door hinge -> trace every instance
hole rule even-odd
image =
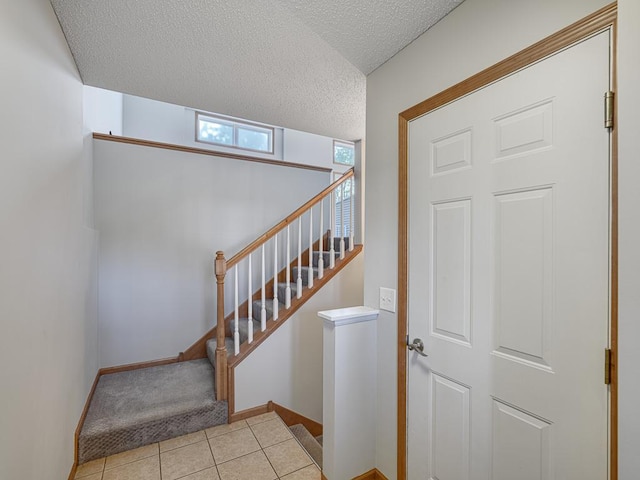
[[[611,384],[611,380],[612,358],[612,353],[611,349],[607,348],[606,350],[605,348],[605,354],[604,377],[604,383],[607,385]]]
[[[614,128],[614,106],[615,94],[613,91],[609,91],[604,94],[605,106],[605,115],[604,124],[605,128],[610,129]]]

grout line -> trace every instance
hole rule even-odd
[[[205,441],[209,441],[208,440],[206,433],[204,435],[204,440],[198,440],[191,443],[186,444],[176,447],[161,451],[158,453],[161,455],[165,453],[189,446]],[[187,435],[191,435],[195,433],[199,433],[200,431],[195,432],[190,433],[192,434],[185,434]],[[181,438],[179,437],[173,437],[176,438]],[[166,441],[171,440],[170,438]],[[202,430],[201,431],[204,432],[206,431]],[[158,444],[160,443],[159,441]]]
[[[160,455],[159,450],[159,442],[154,443],[149,445],[142,446],[132,450],[127,450],[123,452],[119,452],[118,454],[110,455],[113,456],[125,453],[141,448],[149,447],[151,445],[157,445],[157,449],[158,449],[157,453],[138,458],[134,460],[123,463],[115,466],[108,469],[106,467],[107,459],[110,457],[105,457],[105,463],[104,467],[103,474],[108,470],[112,470],[118,468],[122,466],[131,464],[151,457],[155,455]]]

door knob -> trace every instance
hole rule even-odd
[[[424,353],[424,344],[422,340],[418,338],[415,338],[411,344],[407,343],[408,348],[410,351],[414,351],[418,353],[420,355],[424,357],[427,357],[428,355]]]

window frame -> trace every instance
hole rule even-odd
[[[275,127],[270,126],[253,122],[246,121],[220,115],[199,111],[195,111],[195,142],[200,143],[217,146],[224,148],[229,148],[252,152],[267,155],[275,155]],[[206,120],[211,120],[214,122],[218,122],[223,125],[231,126],[233,130],[233,144],[223,143],[201,139],[199,135],[200,128],[200,121],[201,117]],[[252,149],[238,145],[238,130],[245,130],[263,133],[268,133],[269,137],[269,150]]]

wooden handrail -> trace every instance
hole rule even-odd
[[[354,169],[352,168],[338,179],[321,192],[308,201],[285,218],[236,254],[232,258],[227,261],[227,268],[231,268],[263,244],[273,237],[288,225],[295,221],[303,213],[317,204],[340,185],[347,180],[354,177]]]

